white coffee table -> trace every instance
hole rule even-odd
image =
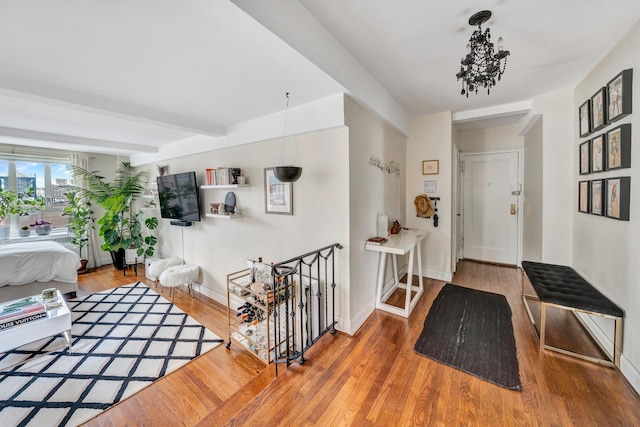
[[[62,304],[58,307],[47,309],[47,316],[37,320],[5,330],[0,332],[0,353],[10,351],[32,342],[45,338],[63,334],[67,342],[67,346],[61,348],[68,347],[71,353],[71,313],[60,292],[56,290],[58,301]],[[56,349],[52,351],[57,351],[61,349]]]

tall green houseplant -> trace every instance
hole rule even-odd
[[[121,269],[124,257],[124,249],[136,248],[138,257],[143,255],[154,256],[154,246],[157,242],[156,237],[152,235],[144,236],[143,225],[151,231],[159,225],[156,217],[150,217],[142,222],[142,213],[134,208],[137,197],[142,195],[148,180],[148,174],[143,171],[136,171],[129,162],[123,162],[116,170],[116,174],[112,182],[107,182],[104,177],[95,172],[91,172],[76,166],[72,166],[72,175],[85,181],[86,188],[71,186],[80,198],[87,198],[101,206],[105,211],[104,215],[97,221],[99,228],[99,235],[103,237],[105,243],[100,247],[106,251],[110,251],[116,267]]]
[[[78,247],[82,265],[79,271],[86,271],[87,259],[82,257],[82,250],[87,247],[88,243],[90,229],[93,228],[92,221],[92,216],[93,212],[91,208],[91,202],[79,196],[76,190],[65,194],[67,200],[67,204],[64,209],[62,215],[69,218],[68,226],[73,234],[72,243]]]

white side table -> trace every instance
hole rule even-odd
[[[377,285],[376,308],[385,311],[408,318],[411,312],[417,303],[422,294],[424,289],[422,276],[421,247],[422,241],[429,235],[429,231],[421,230],[411,231],[403,230],[400,234],[388,236],[388,241],[381,245],[377,245],[366,243],[364,248],[371,251],[379,252],[378,276]],[[397,255],[406,255],[408,252],[409,258],[407,276],[407,284],[400,283],[398,275]],[[404,307],[397,307],[383,302],[398,288],[406,289],[406,294]],[[383,294],[385,277],[386,262],[388,254],[392,256],[392,260],[394,272],[394,284],[388,291]],[[414,257],[416,251],[417,253],[418,274],[419,280],[419,286],[412,286]],[[417,293],[411,298],[412,291]]]

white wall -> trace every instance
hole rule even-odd
[[[544,208],[542,212],[542,261],[548,263],[569,265],[572,259],[572,218],[574,202],[570,196],[574,191],[572,166],[575,155],[573,145],[573,125],[574,115],[572,91],[564,91],[537,96],[533,100],[532,115],[541,115],[543,119],[542,136],[542,201]]]
[[[451,256],[452,246],[452,222],[451,224],[453,191],[452,184],[452,118],[451,111],[413,118],[411,122],[411,136],[408,141],[407,148],[407,195],[406,200],[407,226],[429,230],[431,234],[425,241],[422,253],[422,276],[448,281],[452,278]],[[431,196],[442,198],[437,204],[439,220],[439,226],[435,229],[432,219],[418,218],[415,214],[414,200],[417,195],[424,194],[424,180],[435,180],[437,184],[437,192]],[[439,175],[422,175],[422,160],[439,160]]]
[[[513,148],[522,148],[524,145],[524,138],[518,135],[518,125],[511,125],[486,129],[482,129],[459,132],[457,145],[461,152],[488,151],[492,151]]]
[[[524,260],[540,262],[542,258],[542,220],[544,208],[543,193],[542,159],[543,131],[543,119],[538,117],[535,124],[530,128],[524,138],[523,205],[523,245],[522,252]]]
[[[281,148],[280,139],[236,147],[167,161],[170,174],[195,170],[199,185],[205,184],[205,169],[212,167],[240,167],[251,187],[236,189],[235,193],[244,218],[229,220],[203,217],[210,203],[223,201],[227,190],[201,190],[201,205],[202,221],[191,227],[169,226],[169,220],[160,219],[158,251],[161,257],[178,256],[201,267],[201,292],[226,305],[226,275],[246,268],[246,259],[263,258],[265,262],[278,262],[337,242],[346,246],[337,252],[337,275],[338,329],[343,330],[342,316],[348,315],[349,240],[348,143],[348,129],[341,128],[301,135],[287,141],[287,149],[297,149],[303,172],[302,176],[293,186],[293,216],[264,214],[264,168],[275,166],[279,163]],[[148,170],[153,178],[158,175],[154,164],[139,167]]]
[[[637,137],[640,126],[640,44],[640,22],[619,43],[585,78],[575,89],[572,107],[572,120],[575,135],[572,147],[572,176],[573,256],[573,265],[587,280],[625,310],[622,371],[636,389],[640,391],[640,290],[640,271],[637,265],[640,258],[640,156]],[[583,176],[579,175],[578,145],[589,138],[578,138],[578,107],[621,71],[629,68],[634,68],[633,89],[633,114],[594,134],[598,135],[623,123],[632,123],[632,139],[631,168]],[[626,222],[577,212],[577,184],[579,180],[615,177],[631,176],[630,221]],[[612,338],[612,322],[596,318],[590,325],[602,340],[610,342]]]
[[[407,168],[405,163],[406,147],[406,138],[400,133],[352,99],[345,96],[345,120],[349,129],[349,218],[350,240],[350,306],[351,332],[354,333],[362,324],[375,308],[378,254],[364,249],[364,240],[377,234],[377,214],[386,212],[391,220],[396,218],[405,225],[405,179]],[[400,176],[381,171],[377,168],[369,165],[369,159],[372,154],[385,163],[392,161],[398,163],[401,171]],[[391,268],[387,268],[387,277],[391,276]]]

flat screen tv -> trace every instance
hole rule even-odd
[[[190,226],[192,221],[200,221],[199,198],[199,192],[196,180],[195,172],[186,172],[177,174],[157,176],[158,193],[162,218],[172,219],[171,224],[173,225]]]

